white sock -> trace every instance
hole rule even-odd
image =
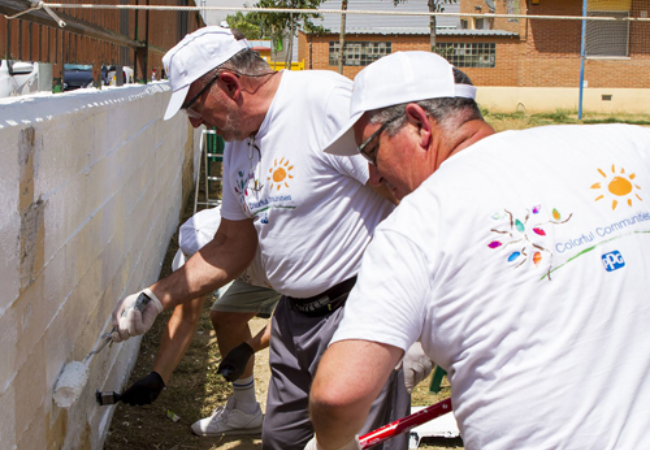
[[[254,375],[245,378],[241,378],[233,382],[233,386],[234,392],[233,396],[236,401],[236,408],[248,414],[254,413],[257,409],[257,402],[255,394],[255,386]]]

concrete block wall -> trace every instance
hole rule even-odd
[[[0,449],[100,449],[114,408],[95,406],[94,389],[119,390],[124,386],[137,354],[139,339],[110,347],[89,360],[90,378],[79,400],[68,409],[60,409],[51,399],[56,380],[67,363],[81,360],[99,343],[98,336],[111,329],[110,314],[117,300],[156,281],[169,240],[177,226],[183,205],[189,191],[198,154],[198,137],[182,114],[167,123],[161,120],[171,92],[165,82],[146,86],[131,86],[105,91],[94,91],[6,100],[0,103],[0,287],[0,415]]]

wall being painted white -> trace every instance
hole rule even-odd
[[[131,86],[105,91],[90,91],[7,100],[0,102],[0,324],[0,449],[100,449],[114,409],[95,405],[94,390],[120,390],[126,382],[139,348],[139,338],[109,347],[89,360],[90,377],[78,401],[66,410],[57,407],[52,398],[53,387],[66,362],[82,360],[97,344],[100,334],[110,330],[110,314],[117,300],[156,281],[169,240],[176,228],[198,153],[198,134],[192,130],[183,114],[166,123],[161,120],[171,92],[165,82],[146,86]]]

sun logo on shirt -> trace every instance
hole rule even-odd
[[[278,191],[283,185],[288,188],[289,187],[288,180],[294,178],[291,172],[295,166],[289,164],[291,163],[283,158],[279,161],[275,158],[273,166],[269,170],[269,175],[266,179],[271,183],[269,184],[272,191],[275,187]]]
[[[632,181],[637,177],[634,173],[626,174],[625,169],[621,168],[617,173],[615,165],[611,166],[611,176],[608,176],[601,168],[597,169],[601,176],[605,179],[604,183],[598,182],[592,185],[591,189],[603,190],[603,192],[595,198],[596,202],[608,197],[612,199],[612,210],[615,210],[620,201],[625,201],[632,208],[634,196],[642,202],[642,198],[635,191],[642,189]]]

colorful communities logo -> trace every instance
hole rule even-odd
[[[271,191],[273,191],[274,187],[279,191],[282,186],[289,187],[288,180],[294,178],[291,172],[295,166],[289,164],[291,163],[283,158],[279,162],[275,158],[273,166],[269,170],[269,175],[266,179],[271,182],[270,185]]]
[[[238,171],[236,180],[234,188],[235,192],[237,193],[239,197],[240,203],[244,212],[247,212],[247,206],[245,197],[248,196],[248,187],[247,189],[248,182],[252,175],[245,177],[243,171]]]
[[[502,251],[506,249],[506,262],[516,268],[523,266],[530,259],[534,267],[538,267],[543,263],[547,265],[547,273],[549,281],[552,264],[553,251],[544,247],[544,240],[548,237],[545,229],[547,225],[559,225],[567,222],[571,219],[572,213],[564,220],[557,209],[553,209],[551,214],[552,218],[544,221],[541,214],[542,205],[536,205],[531,211],[527,210],[523,220],[516,217],[510,211],[506,210],[493,214],[490,218],[496,222],[503,222],[503,218],[509,220],[504,224],[489,230],[499,237],[491,241],[488,245],[490,249]]]
[[[605,180],[604,182],[598,182],[592,185],[590,189],[601,190],[603,191],[595,198],[595,202],[605,199],[611,200],[611,204],[612,210],[615,210],[620,201],[624,201],[632,208],[634,196],[640,201],[643,200],[636,191],[642,189],[632,181],[637,177],[634,173],[627,175],[623,167],[617,174],[615,165],[611,166],[611,176],[608,176],[601,168],[597,169],[600,174]]]
[[[246,187],[248,179],[244,177],[244,173],[242,171],[238,171],[238,174],[235,186],[234,187],[235,192],[239,195],[244,194],[246,197],[248,194],[247,187]]]

